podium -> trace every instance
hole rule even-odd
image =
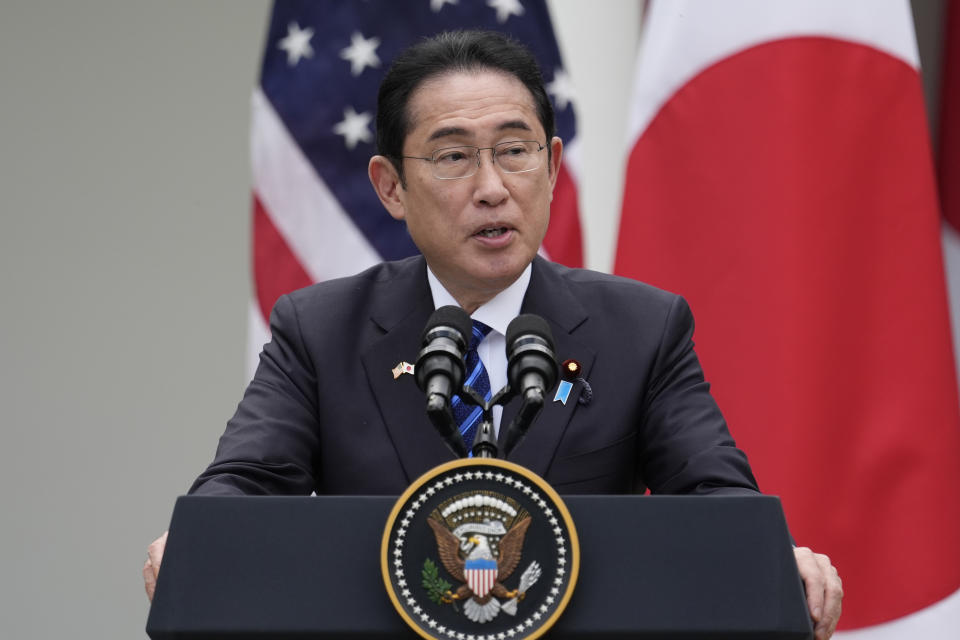
[[[152,640],[189,640],[347,638],[364,639],[419,638],[400,618],[390,601],[381,578],[380,547],[385,524],[396,497],[213,497],[185,496],[177,499],[157,589],[146,628]],[[580,542],[580,576],[567,610],[544,637],[561,640],[619,638],[712,639],[806,639],[814,637],[779,499],[765,496],[570,496],[563,498],[575,522]]]

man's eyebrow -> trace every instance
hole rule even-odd
[[[461,127],[443,127],[431,133],[427,141],[430,142],[441,138],[453,136],[470,136],[471,132]],[[502,123],[496,127],[498,131],[517,129],[527,131],[532,131],[532,129],[524,120],[513,120]]]
[[[527,131],[532,131],[531,127],[524,121],[520,120],[515,120],[513,121],[509,121],[502,124],[497,127],[498,130],[501,131],[509,129],[519,129]]]
[[[428,138],[428,142],[445,137],[454,136],[465,136],[470,133],[465,129],[460,127],[444,127],[433,132]]]

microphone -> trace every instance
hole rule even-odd
[[[428,416],[448,445],[458,456],[463,457],[467,452],[452,414],[451,397],[460,391],[465,374],[464,356],[472,330],[472,320],[460,307],[449,305],[436,309],[429,319],[422,335],[422,347],[415,366],[415,379],[418,386],[426,395]]]
[[[503,451],[505,458],[525,435],[533,421],[543,407],[546,393],[557,383],[558,367],[555,355],[552,334],[548,324],[541,317],[531,314],[524,314],[515,318],[508,327],[506,337],[506,348],[508,363],[508,379],[511,390],[521,396],[522,404],[517,414],[508,426],[504,439]]]
[[[541,317],[531,314],[523,314],[516,317],[508,326],[506,337],[508,368],[508,378],[511,388],[522,396],[525,402],[537,402],[542,406],[544,396],[556,383],[558,376],[558,367],[554,353],[553,337],[548,324]]]

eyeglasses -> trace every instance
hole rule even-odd
[[[491,149],[493,161],[504,173],[519,173],[532,171],[541,167],[541,157],[538,153],[546,148],[536,141],[506,141],[491,147],[480,147],[466,145],[439,149],[433,152],[430,157],[401,156],[408,159],[418,159],[430,162],[434,177],[445,180],[471,177],[477,172],[481,161],[481,151]]]

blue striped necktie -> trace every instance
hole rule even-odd
[[[464,384],[471,387],[488,402],[492,396],[489,378],[483,364],[478,355],[477,348],[480,343],[492,329],[484,323],[474,320],[470,344],[465,356],[465,364],[466,376]],[[472,446],[478,425],[482,416],[482,407],[464,403],[459,395],[454,395],[451,404],[454,417],[459,426],[459,430],[468,451]]]

